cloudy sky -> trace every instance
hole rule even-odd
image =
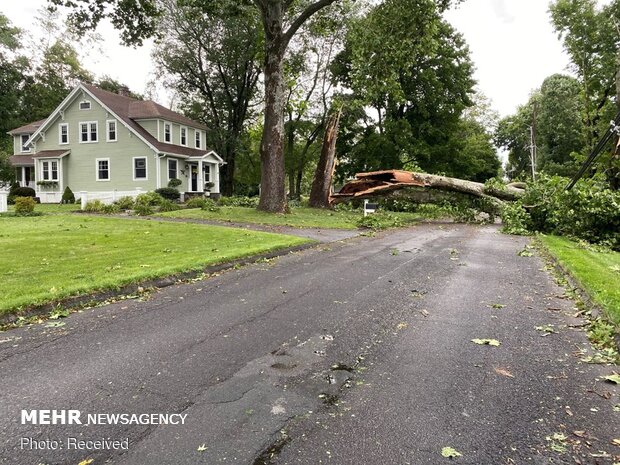
[[[567,72],[568,60],[562,50],[561,44],[549,24],[548,0],[467,0],[457,8],[447,13],[447,17],[459,31],[463,33],[471,49],[480,90],[493,101],[495,109],[503,116],[514,112],[516,106],[525,102],[532,90],[540,85],[545,77],[556,72]],[[144,92],[148,81],[152,76],[150,57],[151,43],[139,49],[120,47],[118,34],[110,25],[105,25],[98,31],[105,37],[104,54],[95,53],[85,59],[85,66],[98,75],[107,74],[125,83],[136,92]],[[32,30],[32,18],[38,9],[45,5],[45,0],[31,0],[9,1],[3,0],[2,11],[16,25],[37,34],[37,30]],[[168,104],[165,96],[160,96],[161,103]]]

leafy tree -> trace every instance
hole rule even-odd
[[[223,157],[227,164],[223,166],[221,185],[223,195],[232,195],[237,155],[240,149],[243,133],[252,114],[252,107],[256,102],[262,44],[261,25],[252,7],[239,5],[234,1],[228,0],[202,8],[192,5],[181,6],[174,0],[164,0],[160,3],[165,12],[159,25],[160,39],[154,52],[154,58],[168,85],[181,94],[182,104],[187,113],[208,125],[207,143]]]
[[[139,100],[144,100],[144,96],[140,94],[131,91],[126,85],[121,82],[116,80],[108,75],[104,75],[95,82],[95,85],[101,89],[114,93],[119,94],[124,94],[132,98]]]
[[[263,66],[265,85],[264,130],[260,149],[261,157],[261,196],[259,208],[266,211],[281,212],[288,210],[285,191],[284,142],[284,124],[283,117],[285,108],[284,79],[284,59],[291,40],[308,19],[321,10],[337,2],[338,0],[295,1],[287,0],[251,0],[250,4],[254,7],[263,24],[264,42],[264,57]],[[63,5],[72,9],[71,18],[81,31],[93,30],[103,18],[109,17],[116,28],[122,30],[121,36],[126,44],[140,44],[142,40],[155,34],[157,23],[162,13],[155,0],[132,1],[112,0],[48,0],[54,5]],[[185,3],[207,11],[219,2],[213,0],[185,0]],[[248,4],[248,0],[235,0],[235,4],[241,6]]]

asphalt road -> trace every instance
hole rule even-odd
[[[41,324],[0,334],[0,464],[268,464],[442,464],[610,464],[620,461],[620,447],[611,442],[620,436],[620,399],[617,387],[598,378],[613,372],[613,367],[581,362],[590,349],[579,318],[538,257],[519,256],[529,239],[500,235],[496,228],[452,225],[422,225],[369,237],[358,237],[227,272],[206,280],[166,288],[144,299],[123,301],[69,316],[59,328]],[[86,414],[182,414],[183,425],[22,425],[22,409],[74,409]],[[76,450],[77,439],[127,440],[128,450]],[[474,338],[499,340],[498,347],[472,343]],[[446,446],[463,454],[451,460],[441,455]]]

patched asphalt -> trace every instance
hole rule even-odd
[[[76,464],[93,458],[93,463],[146,464],[288,463],[377,464],[459,463],[468,464],[610,464],[620,460],[620,448],[611,442],[620,435],[618,387],[599,379],[613,372],[614,367],[584,363],[581,359],[590,348],[572,301],[565,298],[537,256],[518,256],[530,239],[501,235],[495,227],[429,224],[336,242],[224,273],[206,280],[168,287],[141,300],[128,300],[71,315],[60,328],[37,325],[0,334],[0,464]],[[85,413],[181,413],[187,416],[185,425],[134,426],[102,425],[21,425],[21,409],[77,409]],[[66,441],[67,437],[129,439],[129,451],[25,450],[19,447],[21,437]],[[499,347],[473,344],[475,338],[499,340]],[[440,455],[445,446],[463,455],[451,460]],[[545,336],[539,328],[550,325],[554,332]]]

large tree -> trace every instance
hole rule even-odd
[[[285,99],[284,60],[290,42],[298,31],[314,14],[340,0],[236,0],[241,5],[251,3],[257,10],[263,24],[264,42],[264,59],[263,66],[265,86],[265,99],[263,135],[260,149],[261,159],[261,195],[259,208],[266,211],[283,212],[288,210],[285,188],[284,141],[284,121]],[[63,5],[72,9],[71,15],[77,27],[84,31],[95,28],[103,18],[109,17],[116,28],[121,29],[123,42],[131,44],[140,44],[144,38],[152,36],[156,31],[162,11],[156,0],[131,1],[115,0],[48,0],[54,5]],[[185,0],[185,3],[206,9],[210,8],[218,2],[214,0]]]

